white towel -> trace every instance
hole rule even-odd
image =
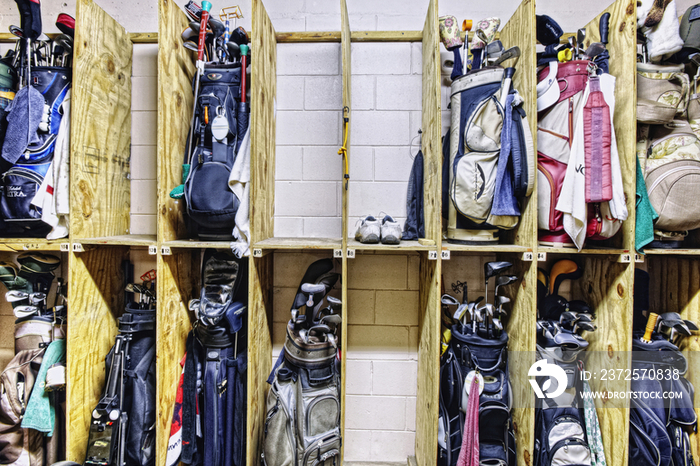
[[[569,161],[559,200],[555,209],[564,213],[563,221],[565,230],[579,250],[583,247],[586,236],[587,216],[587,205],[585,201],[585,153],[584,140],[583,109],[590,93],[590,88],[588,84],[574,119],[574,133]],[[613,195],[612,200],[608,202],[610,211],[613,218],[622,221],[626,220],[628,214],[625,201],[618,151],[613,125],[611,144],[611,176]],[[611,123],[615,122],[613,118],[615,103],[614,97],[615,83],[615,77],[604,73],[600,78],[601,91],[610,109]]]
[[[675,0],[672,0],[667,6],[660,22],[651,28],[642,26],[648,13],[648,9],[640,26],[639,15],[638,11],[638,25],[647,39],[647,45],[650,61],[657,63],[681,50],[684,44],[679,33],[679,24]],[[653,1],[646,0],[642,3],[653,4]]]
[[[42,221],[53,227],[46,238],[50,240],[68,237],[69,219],[68,215],[69,203],[69,177],[70,135],[70,92],[69,90],[60,107],[59,111],[63,114],[57,135],[55,144],[53,160],[39,189],[31,203],[42,209]]]
[[[229,186],[231,190],[238,199],[240,203],[235,217],[235,224],[233,232],[234,240],[231,244],[231,248],[234,254],[239,258],[249,256],[250,239],[249,203],[250,193],[250,127],[246,132],[236,157],[229,179]]]

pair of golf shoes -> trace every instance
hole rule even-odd
[[[379,243],[393,245],[399,244],[402,237],[402,227],[389,215],[385,215],[381,220],[370,215],[362,219],[354,238],[361,243],[366,244],[377,244]]]

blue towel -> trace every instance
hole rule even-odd
[[[499,155],[494,196],[491,215],[498,216],[519,216],[520,213],[514,193],[511,169],[509,169],[512,144],[512,103],[515,95],[510,93],[507,97],[504,111],[505,113],[501,136],[501,150]]]
[[[26,410],[21,423],[22,428],[30,428],[45,433],[52,437],[55,423],[55,407],[52,402],[50,393],[44,390],[47,370],[54,364],[61,361],[65,362],[66,352],[66,344],[64,339],[60,339],[52,342],[47,348],[44,354],[41,366],[29,399]]]
[[[8,124],[2,149],[2,158],[13,164],[19,159],[31,143],[40,142],[37,134],[37,130],[44,112],[45,99],[41,93],[31,86],[27,86],[18,91],[14,99],[7,108],[9,114],[7,117]]]

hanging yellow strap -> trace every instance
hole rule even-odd
[[[342,156],[344,160],[344,169],[345,189],[348,190],[349,170],[349,164],[347,152],[347,142],[349,131],[349,109],[346,105],[343,109],[343,113],[344,125],[343,124],[344,132],[343,143],[341,147],[337,153]]]

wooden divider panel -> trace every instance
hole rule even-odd
[[[583,299],[595,310],[597,331],[585,335],[589,344],[587,351],[587,367],[595,371],[615,369],[625,370],[631,368],[632,324],[632,276],[634,265],[615,262],[616,256],[603,255],[599,257],[589,256],[579,260],[579,264],[583,269],[583,276],[572,283],[572,299]],[[608,466],[626,466],[628,453],[629,419],[628,401],[616,399],[608,400],[596,399],[596,406],[602,433],[607,462]],[[629,381],[604,381],[599,377],[590,381],[591,389],[595,391],[626,391],[630,389]]]
[[[650,299],[649,310],[656,313],[669,312],[679,312],[683,319],[688,319],[700,325],[700,258],[681,257],[668,255],[663,255],[659,257],[647,258],[650,277],[649,295]],[[697,334],[684,339],[680,347],[684,351],[689,363],[689,367],[686,376],[696,389],[694,403],[696,413],[700,417],[700,370],[700,339]],[[700,460],[700,435],[691,432],[691,445],[696,465]]]
[[[79,253],[71,253],[69,259],[69,298],[68,317],[69,325],[67,343],[68,352],[67,433],[67,460],[81,462],[85,459],[91,414],[100,398],[105,381],[105,358],[114,343],[114,339],[117,333],[117,318],[122,314],[124,305],[124,289],[125,285],[121,266],[123,261],[129,259],[129,247],[102,247]]]
[[[71,235],[73,239],[120,235],[127,234],[129,226],[130,198],[131,90],[132,46],[127,32],[122,27],[91,0],[78,0],[76,7],[76,25],[72,91],[71,154]]]
[[[266,397],[268,388],[267,379],[271,370],[272,348],[271,330],[274,254],[267,254],[263,258],[255,259],[251,258],[249,264],[249,310],[248,333],[248,366],[247,382],[248,386],[247,441],[247,465],[258,464],[260,459],[259,454],[261,450],[266,412]]]
[[[518,282],[503,288],[503,293],[511,299],[510,312],[506,328],[509,336],[508,350],[509,354],[509,373],[516,407],[513,410],[513,420],[516,439],[516,451],[518,464],[533,465],[535,411],[529,407],[534,407],[534,394],[529,382],[528,370],[535,361],[536,339],[537,298],[536,294],[537,272],[537,262],[529,262],[521,261],[519,255],[511,254],[499,255],[499,260],[506,260],[513,263],[512,273],[522,279]]]
[[[158,219],[157,233],[160,241],[169,241],[185,238],[188,233],[184,218],[184,200],[170,199],[169,192],[182,182],[182,166],[193,112],[194,98],[192,87],[192,81],[195,71],[195,54],[183,47],[181,33],[188,25],[189,21],[186,15],[175,2],[168,0],[159,0],[158,83],[158,128],[157,151],[158,193]]]
[[[440,318],[440,290],[441,262],[429,260],[427,253],[420,253],[420,311],[419,332],[417,393],[416,406],[416,440],[415,453],[417,464],[423,466],[435,465],[437,461],[438,419],[439,414],[440,354],[440,341],[441,337]]]
[[[610,54],[609,68],[610,74],[616,77],[614,124],[625,193],[629,215],[622,227],[622,248],[634,251],[635,237],[636,166],[636,4],[635,0],[617,0],[587,25],[585,45],[587,47],[592,43],[600,41],[599,27],[600,17],[606,12],[610,13],[609,28],[609,41],[607,48]]]
[[[251,78],[251,178],[250,203],[251,244],[274,236],[275,151],[276,145],[275,103],[276,99],[276,60],[276,33],[261,0],[252,0],[253,22],[251,44],[252,65]]]
[[[536,33],[535,0],[523,0],[518,8],[499,33],[500,39],[506,49],[516,46],[520,48],[521,54],[516,65],[516,72],[513,79],[513,88],[518,90],[524,101],[523,107],[528,117],[528,121],[533,139],[535,155],[537,148],[537,97],[536,86],[537,82],[536,69]],[[504,239],[513,244],[530,247],[534,247],[537,236],[537,192],[535,188],[529,198],[525,200],[521,206],[521,218],[519,224],[513,232],[504,232]],[[504,63],[504,67],[514,63],[512,59]]]
[[[346,156],[349,168],[350,163],[350,132],[352,123],[351,88],[351,34],[346,0],[340,0],[341,18],[341,49],[343,92],[343,117],[348,116],[350,120],[347,129]],[[348,343],[347,335],[348,325],[348,309],[347,305],[348,293],[348,285],[347,280],[348,274],[347,253],[344,252],[341,262],[341,298],[342,302],[341,345],[341,419],[340,424],[341,438],[345,438],[345,406],[344,402],[346,398],[347,353]],[[349,183],[342,179],[341,245],[342,250],[347,252],[348,230],[348,221]],[[344,132],[344,119],[341,129],[341,137],[345,137]],[[344,455],[344,445],[341,445],[341,459]],[[344,114],[347,107],[347,115]],[[344,164],[345,160],[339,162]]]
[[[157,311],[156,343],[157,359],[156,369],[157,375],[156,398],[157,402],[156,435],[156,444],[157,464],[161,465],[165,464],[169,436],[177,387],[182,370],[180,363],[184,355],[187,336],[191,328],[191,317],[188,307],[189,300],[199,296],[199,276],[200,250],[181,250],[174,250],[172,255],[159,255],[157,269],[158,302]]]
[[[430,0],[423,30],[422,48],[422,149],[424,160],[424,212],[425,238],[439,244],[442,235],[441,220],[442,216],[441,205],[442,168],[441,119],[441,94],[440,41],[438,27],[438,15],[437,0]]]

